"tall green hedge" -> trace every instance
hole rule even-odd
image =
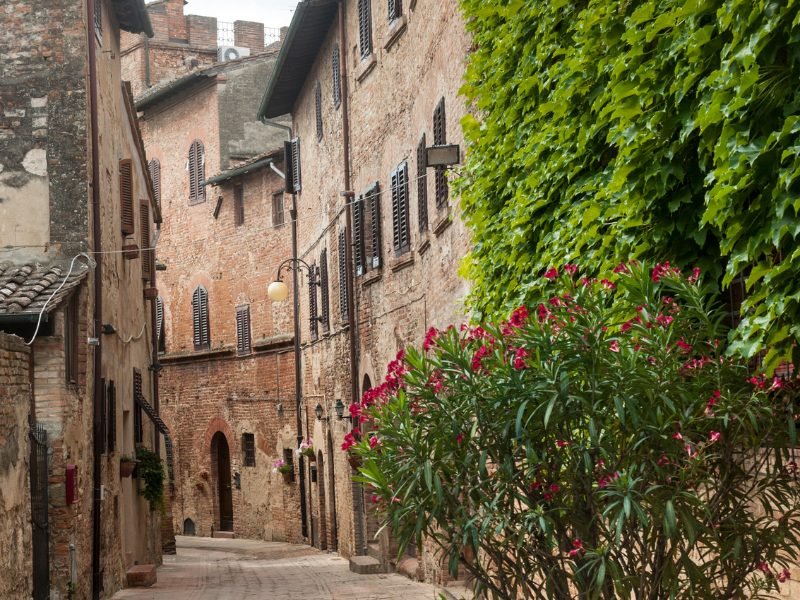
[[[731,0],[461,0],[474,43],[463,93],[476,109],[463,123],[469,147],[468,160],[460,185],[464,210],[476,244],[464,268],[475,284],[470,303],[480,318],[495,316],[532,297],[546,268],[574,261],[589,269],[607,268],[622,258],[643,257],[702,268],[708,280],[724,289],[742,274],[750,293],[733,347],[747,357],[770,347],[769,363],[775,364],[800,337],[800,217],[800,0]]]

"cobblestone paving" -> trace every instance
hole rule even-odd
[[[164,563],[158,570],[158,582],[152,588],[126,589],[115,595],[112,600],[411,600],[434,600],[439,597],[433,586],[412,581],[400,575],[358,575],[349,571],[348,561],[336,555],[318,551],[310,547],[283,543],[203,538],[177,537],[177,556],[164,556]]]

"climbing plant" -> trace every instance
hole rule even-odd
[[[139,493],[149,501],[151,510],[159,509],[163,509],[164,479],[164,470],[162,462],[158,454],[144,447],[139,447],[136,451],[136,457],[138,461],[137,469],[137,477],[143,480],[144,486]]]
[[[722,292],[739,278],[748,289],[741,323],[732,335],[732,349],[749,358],[766,348],[768,367],[787,357],[800,335],[800,217],[800,85],[800,2],[793,0],[555,0],[548,2],[461,0],[465,19],[474,41],[463,92],[475,111],[462,122],[470,152],[459,184],[465,216],[473,234],[474,248],[465,263],[465,273],[475,282],[470,301],[478,319],[500,315],[535,295],[546,267],[579,260],[606,269],[625,257],[665,258],[680,266],[699,264],[708,282]]]

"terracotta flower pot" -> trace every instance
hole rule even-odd
[[[120,477],[130,477],[133,473],[138,462],[134,460],[120,460]]]
[[[282,475],[285,483],[292,483],[293,479],[293,473],[291,472],[281,472]]]
[[[145,287],[143,290],[143,294],[145,299],[154,299],[158,297],[158,289],[154,287]]]
[[[352,454],[348,456],[348,461],[351,467],[355,469],[356,468],[360,467],[362,464],[362,460],[360,456]]]
[[[312,453],[308,454],[302,454],[306,457],[309,462],[313,462],[316,460],[316,456]]]

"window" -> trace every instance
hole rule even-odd
[[[283,448],[283,458],[285,465],[290,466],[293,470],[294,464],[294,453],[292,449],[288,448]],[[294,481],[294,472],[292,469],[290,476],[291,481]],[[302,460],[302,454],[301,457]]]
[[[250,309],[249,304],[245,306],[237,307],[236,312],[237,349],[237,355],[246,355],[251,353],[251,336]]]
[[[284,224],[284,191],[274,192],[272,196],[272,220],[273,226],[279,226]]]
[[[248,467],[252,467],[256,466],[255,459],[255,441],[253,433],[242,433],[243,466]]]
[[[399,18],[402,14],[402,0],[388,0],[388,15],[389,21],[393,21]]]
[[[358,0],[359,39],[360,57],[365,58],[371,55],[373,50],[372,45],[371,4],[371,0]]]
[[[135,232],[134,217],[133,194],[132,163],[130,159],[124,159],[119,161],[119,175],[121,222],[121,230],[124,235],[131,235]]]
[[[348,298],[346,280],[347,263],[346,252],[346,239],[345,230],[339,231],[338,256],[339,278],[339,295],[340,313],[342,321],[348,320]]]
[[[355,270],[356,276],[361,276],[367,271],[366,267],[364,237],[365,232],[364,228],[365,202],[364,195],[361,195],[353,205],[353,249]]]
[[[166,352],[165,335],[164,308],[162,297],[156,297],[156,332],[158,344],[158,350],[159,354]]]
[[[319,285],[319,269],[315,264],[311,264],[309,272],[309,319],[311,340],[318,340],[318,327],[319,321],[318,312],[317,289]]]
[[[208,314],[208,293],[204,287],[200,286],[194,290],[192,303],[193,309],[193,339],[195,349],[202,349],[210,347],[209,317]]]
[[[396,255],[404,254],[410,250],[410,231],[408,217],[408,168],[407,163],[402,163],[391,175],[392,218],[393,222],[393,245]]]
[[[328,270],[327,261],[327,249],[322,249],[320,256],[320,282],[321,296],[320,321],[322,325],[323,333],[328,333],[330,329],[329,292]]]
[[[417,183],[418,205],[418,212],[419,232],[427,231],[428,227],[428,215],[427,211],[428,203],[427,174],[426,138],[424,133],[417,147]]]
[[[189,183],[189,196],[190,204],[202,203],[206,200],[205,191],[205,187],[201,184],[205,179],[205,157],[203,143],[196,139],[190,146],[188,161]]]
[[[315,99],[316,121],[316,131],[318,140],[321,140],[323,136],[322,105],[322,96],[321,85],[319,81],[317,81],[315,91]]]
[[[78,351],[79,345],[78,341],[79,333],[79,298],[76,292],[71,297],[66,305],[64,312],[65,373],[67,383],[78,384],[78,374],[79,370]]]
[[[102,24],[102,0],[94,0],[94,22],[95,34],[98,42],[102,44],[103,31]]]
[[[107,450],[110,454],[116,450],[116,393],[114,381],[109,381],[106,387],[106,442]]]
[[[154,193],[156,205],[161,207],[161,183],[160,162],[156,159],[151,159],[148,164],[148,168],[150,175]]]
[[[446,144],[445,100],[442,96],[434,112],[433,125],[434,141],[434,145],[442,145]],[[441,208],[447,205],[449,194],[448,184],[445,173],[445,167],[435,167],[435,196],[437,208]]]
[[[333,90],[333,100],[335,108],[339,107],[341,103],[341,95],[342,91],[341,86],[341,67],[340,60],[341,62],[339,46],[335,45],[332,52],[332,68]]]
[[[360,276],[372,269],[379,268],[381,264],[380,190],[380,184],[376,183],[363,193],[354,204],[353,217],[354,240],[353,241],[356,275]]]
[[[134,420],[134,443],[139,444],[143,443],[143,415],[140,401],[143,397],[143,388],[142,375],[139,369],[134,368],[133,371]]]
[[[150,250],[151,246],[150,227],[150,213],[148,204],[142,203],[140,206],[140,218],[141,248],[142,278],[146,280],[150,280],[154,269],[154,251]]]
[[[284,143],[285,169],[286,169],[285,180],[287,184],[286,188],[286,192],[291,193],[296,193],[301,191],[301,176],[300,153],[300,143],[299,138],[295,138]]]
[[[234,195],[234,218],[236,226],[241,226],[244,222],[244,190],[242,184],[236,184],[233,189]]]

